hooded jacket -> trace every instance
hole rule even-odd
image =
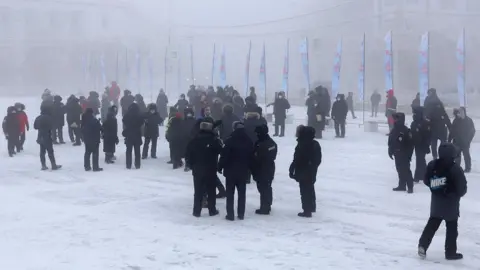
[[[389,135],[388,142],[388,153],[390,157],[394,156],[397,158],[408,158],[410,161],[413,154],[414,147],[413,138],[412,134],[410,130],[405,124],[405,114],[401,113],[396,113],[392,116],[394,120],[394,125]]]
[[[315,139],[315,129],[307,126],[300,129],[298,133],[297,141],[297,145],[295,149],[293,160],[290,166],[289,171],[290,175],[298,182],[315,182],[318,168],[321,163],[322,159],[322,154],[320,145]]]
[[[476,132],[473,120],[465,114],[465,118],[462,119],[461,117],[457,116],[454,119],[451,127],[449,136],[448,141],[453,143],[457,146],[462,149],[469,148],[472,141],[474,137]],[[460,108],[464,110],[464,108]]]
[[[338,94],[337,96],[337,100],[333,103],[331,115],[333,120],[338,121],[345,121],[349,110],[347,102],[346,102],[344,94]]]
[[[413,107],[413,120],[410,127],[411,132],[414,146],[417,151],[420,150],[428,154],[430,150],[431,136],[431,132],[430,123],[425,120],[423,112],[424,111],[423,107]]]

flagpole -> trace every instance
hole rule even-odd
[[[366,56],[366,36],[364,32],[363,39],[363,56],[362,54],[363,60],[363,71],[362,69],[363,75],[363,85],[362,104],[362,124],[365,125],[365,89],[366,85],[365,74],[366,74],[365,70],[366,64],[366,59],[365,54]]]
[[[464,58],[463,56],[464,61],[463,62],[464,88],[464,107],[467,108],[467,98],[466,75],[467,74],[466,69],[466,58],[467,60],[466,53],[466,32],[464,27],[463,30],[463,37],[462,35],[463,41],[463,50]]]
[[[168,50],[168,46],[166,46],[164,60],[164,90],[166,94],[167,92],[167,60]]]
[[[116,72],[115,77],[116,81],[118,82],[119,70],[119,54],[117,49],[116,56],[116,67],[115,74]]]

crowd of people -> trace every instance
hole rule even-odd
[[[164,91],[160,90],[156,102],[146,105],[141,94],[133,95],[128,89],[120,99],[120,88],[114,81],[101,96],[97,92],[91,91],[88,97],[71,95],[64,104],[61,96],[53,95],[48,89],[42,94],[41,114],[35,119],[34,128],[38,131],[37,142],[40,146],[40,158],[42,170],[48,170],[45,154],[49,157],[52,171],[62,168],[56,162],[53,148],[54,144],[64,144],[63,129],[67,123],[69,137],[74,146],[85,145],[84,170],[98,172],[104,170],[99,165],[99,151],[102,140],[106,164],[114,163],[116,147],[120,141],[116,114],[121,110],[122,134],[126,148],[126,169],[141,169],[141,159],[157,158],[157,142],[160,136],[159,126],[165,125],[165,137],[169,144],[170,162],[175,170],[182,167],[193,174],[194,192],[193,216],[200,217],[202,208],[208,208],[210,216],[219,215],[215,199],[226,197],[226,220],[235,220],[234,195],[236,190],[238,196],[236,218],[244,220],[246,199],[246,185],[254,179],[260,196],[260,207],[254,213],[262,215],[270,215],[273,201],[272,188],[276,168],[277,144],[269,135],[269,129],[261,107],[257,105],[255,88],[251,87],[249,95],[245,99],[232,87],[205,88],[192,86],[186,95],[182,94],[175,104],[169,107],[169,101]],[[466,192],[465,174],[471,171],[470,145],[475,134],[473,120],[466,115],[466,109],[462,107],[454,110],[455,119],[451,122],[443,104],[437,95],[435,89],[430,89],[422,107],[418,95],[412,104],[413,120],[409,128],[405,124],[405,114],[397,111],[397,102],[393,90],[387,91],[386,115],[390,129],[388,141],[388,156],[395,161],[399,182],[394,191],[406,191],[413,194],[414,183],[422,180],[432,191],[431,216],[419,242],[419,255],[424,257],[432,239],[442,220],[447,221],[446,259],[461,259],[462,255],[456,252],[458,212],[460,199]],[[336,138],[345,138],[346,120],[349,111],[354,119],[353,92],[348,95],[338,94],[332,105],[328,89],[320,86],[309,93],[305,105],[307,109],[307,126],[299,125],[296,132],[297,143],[288,175],[299,183],[302,207],[299,217],[311,217],[316,211],[315,183],[318,168],[322,160],[321,146],[316,139],[320,139],[329,118],[334,121]],[[22,151],[29,123],[24,104],[17,103],[7,109],[7,115],[3,122],[3,129],[8,142],[8,152],[11,157]],[[266,106],[272,106],[275,130],[273,136],[285,137],[285,122],[290,104],[284,92],[277,92],[274,101]],[[372,116],[376,117],[381,97],[376,91],[372,96]],[[414,152],[416,156],[415,174],[411,173],[410,164]],[[431,152],[434,160],[427,165],[425,156]],[[218,177],[217,173],[224,174],[226,181],[225,187]],[[461,168],[460,152],[464,155],[465,169]]]

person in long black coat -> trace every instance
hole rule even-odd
[[[111,103],[110,98],[108,94],[108,92],[107,92],[102,95],[100,112],[101,120],[102,124],[106,119],[108,112],[111,106]]]
[[[141,153],[140,148],[142,144],[142,128],[144,124],[144,116],[140,113],[140,109],[137,103],[132,103],[124,116],[122,120],[124,127],[122,134],[125,138],[126,150],[126,168],[131,170],[132,164],[132,150],[135,156],[134,164],[136,169],[140,169],[141,165]]]
[[[353,92],[348,92],[348,96],[347,96],[346,100],[348,107],[348,109],[351,113],[353,119],[356,119],[354,107]]]
[[[316,181],[317,172],[322,160],[322,154],[320,144],[315,139],[315,128],[300,126],[297,130],[297,145],[294,153],[294,157],[289,169],[289,176],[299,183],[302,206],[303,212],[298,213],[298,216],[312,218],[312,213],[316,211],[316,198],[314,185]]]
[[[211,107],[211,114],[214,119],[217,120],[221,119],[223,114],[223,106],[224,106],[221,99],[217,98],[213,98],[213,103]]]
[[[66,113],[66,118],[68,127],[68,131],[69,137],[74,146],[81,146],[81,133],[80,128],[81,122],[82,108],[79,103],[79,99],[72,94],[67,100],[65,107]]]
[[[451,122],[443,104],[436,93],[436,89],[432,88],[428,90],[428,94],[424,102],[424,114],[426,119],[430,122],[431,132],[431,152],[434,159],[438,158],[438,154],[437,150],[438,146],[438,141],[442,142],[446,142],[448,139],[448,132],[451,128]]]
[[[119,142],[118,133],[118,124],[116,116],[118,112],[118,109],[115,105],[110,107],[105,120],[102,125],[103,133],[103,150],[105,154],[105,163],[110,164],[114,163],[114,154],[116,150],[116,146]]]
[[[136,94],[135,97],[135,102],[138,106],[141,114],[143,114],[147,113],[148,109],[145,103],[143,96],[140,94]]]
[[[208,200],[208,207],[210,216],[214,216],[219,214],[219,212],[216,208],[216,178],[218,158],[222,150],[222,146],[221,142],[213,131],[213,123],[204,121],[200,125],[200,130],[193,140],[191,140],[187,146],[185,160],[188,167],[191,168],[194,180],[194,197],[193,216],[197,217],[201,216],[202,202],[206,191]]]
[[[422,107],[421,104],[420,97],[420,93],[417,93],[415,98],[412,102],[411,104],[412,112],[414,112],[417,108]]]
[[[469,173],[471,170],[471,165],[470,146],[472,142],[476,132],[473,120],[466,115],[466,110],[464,107],[460,107],[460,108],[454,111],[455,118],[452,124],[451,130],[448,141],[453,143],[457,148],[460,152],[456,160],[457,164],[461,165],[461,154],[463,153],[465,164],[464,172]]]
[[[243,98],[239,95],[238,91],[234,91],[234,95],[232,99],[232,104],[234,109],[234,113],[237,117],[242,118],[243,118],[245,111],[244,113],[245,102]]]
[[[91,91],[90,93],[89,91],[89,95],[87,98],[87,107],[85,108],[90,108],[93,110],[94,116],[96,116],[100,114],[101,103],[100,99],[100,95],[95,91]]]
[[[267,124],[266,120],[262,116],[260,112],[262,111],[261,107],[257,107],[257,112],[250,112],[245,114],[244,124],[245,126],[246,131],[248,135],[252,141],[252,143],[255,143],[258,139],[257,135],[255,132],[255,128],[262,125]]]
[[[251,173],[253,178],[257,185],[257,189],[260,194],[260,208],[255,211],[256,214],[263,215],[269,215],[273,201],[272,183],[274,179],[275,171],[275,162],[278,149],[277,145],[269,135],[268,126],[266,125],[256,126],[255,131],[258,138],[254,145],[254,152],[251,167]]]
[[[132,103],[133,104],[135,101],[135,99],[132,94],[130,90],[124,90],[124,95],[121,99],[120,101],[120,105],[122,110],[122,117],[125,115]]]
[[[258,112],[258,107],[260,107],[256,104],[256,100],[254,97],[250,96],[249,96],[245,98],[245,99],[244,114],[256,112]]]
[[[321,128],[320,122],[317,115],[318,98],[317,95],[314,91],[310,91],[308,95],[308,97],[305,102],[305,106],[307,107],[307,125],[314,128],[316,130],[316,134],[322,133],[321,132],[320,128]]]
[[[372,94],[370,98],[372,108],[371,109],[371,117],[377,117],[377,116],[379,105],[381,101],[382,96],[379,94],[377,90],[375,90]]]
[[[169,143],[170,154],[172,161],[173,169],[177,169],[183,166],[182,158],[184,155],[184,139],[184,130],[182,113],[178,112],[169,121],[168,128],[166,132],[166,138]]]
[[[445,220],[446,224],[445,258],[448,260],[458,260],[463,258],[462,254],[457,252],[458,223],[458,219],[460,215],[460,200],[467,192],[467,181],[464,173],[459,164],[456,164],[455,160],[458,154],[456,147],[450,143],[442,143],[439,148],[439,159],[432,161],[428,164],[424,181],[425,185],[430,188],[431,194],[431,198],[430,217],[419,240],[418,253],[420,257],[424,258],[433,238],[441,223]]]
[[[408,190],[408,193],[413,193],[413,176],[410,168],[410,164],[414,149],[413,136],[410,129],[405,124],[405,114],[401,113],[393,113],[394,124],[388,139],[388,154],[391,159],[394,160],[399,179],[398,186],[392,190],[395,191],[404,191]]]
[[[53,143],[56,144],[65,144],[63,136],[63,128],[65,124],[65,117],[66,111],[65,106],[62,101],[62,97],[57,95],[54,98],[53,108],[54,128],[52,133],[53,137]]]
[[[346,102],[344,94],[338,94],[336,98],[336,100],[333,104],[332,109],[331,116],[334,121],[335,131],[337,139],[338,138],[345,138],[346,119],[348,112],[349,108],[347,102]]]
[[[169,103],[167,95],[165,93],[164,89],[160,89],[160,91],[157,97],[156,102],[157,109],[159,114],[162,119],[167,119],[168,115],[167,111],[168,101]]]
[[[277,136],[284,137],[285,131],[285,123],[287,116],[287,110],[291,108],[290,107],[289,101],[285,98],[285,94],[283,91],[278,93],[277,97],[274,102],[268,105],[269,106],[273,105],[273,112],[275,120],[274,127],[275,125],[275,132],[273,136]],[[280,129],[280,134],[279,131],[279,127]]]
[[[237,206],[237,216],[240,220],[244,219],[246,199],[246,186],[253,157],[253,144],[245,131],[244,124],[241,122],[233,122],[233,131],[230,137],[224,141],[224,146],[221,153],[218,165],[218,172],[223,174],[226,178],[226,195],[227,199],[226,204],[226,210],[227,212],[226,219],[232,221],[235,219],[234,214],[234,200],[235,190],[237,190],[238,197]]]
[[[150,152],[151,154],[151,158],[155,159],[157,158],[156,154],[157,150],[157,143],[159,135],[159,127],[163,121],[157,109],[157,105],[153,103],[148,105],[148,111],[145,116],[145,122],[144,133],[145,141],[143,147],[142,158],[145,159],[148,157],[148,150],[151,141],[151,148]]]
[[[412,135],[413,142],[416,159],[416,166],[414,176],[414,181],[418,183],[418,182],[424,178],[427,164],[426,161],[426,155],[430,153],[431,130],[429,122],[425,120],[423,112],[423,107],[414,107],[413,112],[413,121],[411,124],[410,128]]]
[[[219,127],[219,135],[223,142],[224,141],[230,136],[233,131],[233,123],[241,120],[240,119],[237,115],[234,114],[234,110],[232,105],[231,104],[227,104],[222,107],[223,113],[221,119],[222,124]]]
[[[40,147],[40,158],[42,170],[48,170],[48,167],[46,165],[46,160],[45,156],[47,153],[50,161],[52,170],[59,170],[62,166],[57,164],[55,158],[54,154],[52,136],[52,132],[54,125],[54,121],[51,115],[51,107],[41,107],[41,114],[35,119],[34,124],[34,129],[38,131],[37,142]]]
[[[99,120],[95,118],[94,112],[92,108],[87,108],[85,112],[82,116],[82,131],[85,148],[84,161],[84,168],[87,172],[92,170],[95,172],[103,171],[103,169],[99,167],[99,149],[101,138],[102,126]]]
[[[197,130],[195,130],[195,125],[196,127],[197,120],[195,117],[194,112],[192,108],[186,108],[184,111],[184,116],[182,122],[182,137],[183,137],[182,141],[182,145],[186,146],[180,151],[183,153],[182,157],[184,157],[186,149],[186,147],[190,141],[191,140],[196,136]],[[188,172],[191,169],[189,168],[186,163],[185,166],[184,171]]]
[[[7,114],[4,119],[2,124],[3,132],[6,137],[7,141],[7,148],[9,156],[12,157],[16,154],[15,149],[19,145],[20,133],[20,122],[18,117],[16,108],[13,106],[7,107]]]

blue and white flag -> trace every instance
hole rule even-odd
[[[285,55],[284,56],[284,64],[282,72],[282,89],[286,94],[288,97],[289,83],[289,39],[287,39]]]
[[[334,60],[333,70],[332,79],[332,97],[334,100],[339,92],[340,82],[341,67],[342,51],[342,40],[341,38],[337,45]]]
[[[211,79],[211,86],[215,87],[214,82],[215,75],[216,61],[216,45],[214,42],[213,49],[212,62]]]
[[[264,96],[266,100],[266,94],[267,88],[266,90],[267,85],[266,80],[266,55],[265,44],[264,42],[263,47],[261,59],[259,75],[260,83],[259,88],[260,86],[261,91],[264,95]]]
[[[361,58],[358,76],[358,92],[359,100],[363,102],[364,101],[365,89],[365,43],[366,39],[364,33],[360,48]]]
[[[466,105],[465,79],[465,30],[463,30],[459,38],[457,43],[456,54],[458,68],[457,69],[457,84],[459,103],[460,106],[465,107]]]
[[[422,35],[419,50],[419,87],[420,101],[420,105],[423,106],[426,98],[429,87],[429,32],[427,32]]]
[[[249,89],[249,84],[250,66],[251,51],[252,45],[250,40],[249,45],[248,52],[246,57],[246,61],[245,78],[245,94],[247,97]]]
[[[385,91],[393,90],[393,60],[392,31],[389,31],[384,38],[385,46],[384,66],[385,78]]]
[[[226,64],[226,57],[225,46],[222,46],[222,49],[220,63],[220,84],[223,88],[224,87],[227,85]]]
[[[106,71],[105,62],[105,57],[103,51],[100,57],[100,67],[101,75],[102,79],[103,87],[106,87],[107,85]]]
[[[300,45],[300,53],[302,65],[302,70],[304,75],[305,81],[306,93],[307,93],[311,90],[310,87],[310,81],[309,62],[309,53],[308,42],[308,38],[305,37],[302,41]]]

